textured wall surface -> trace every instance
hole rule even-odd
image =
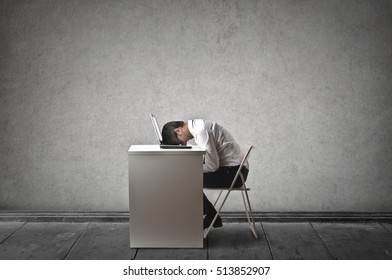
[[[249,185],[252,189],[252,203],[256,211],[392,211],[392,1],[354,0],[336,1],[240,0],[236,1],[192,0],[163,1],[143,0],[136,1],[82,0],[1,0],[0,8],[0,210],[128,210],[127,150],[131,144],[155,144],[155,136],[149,117],[150,112],[156,113],[161,126],[165,121],[198,118],[215,120],[230,130],[240,143],[250,143],[256,147],[250,161]],[[232,200],[225,210],[240,210],[242,205]]]

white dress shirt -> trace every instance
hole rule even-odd
[[[225,128],[218,124],[211,121],[199,119],[192,120],[188,120],[188,129],[194,138],[197,145],[202,148],[206,149],[205,162],[203,166],[203,172],[214,172],[218,170],[220,166],[236,166],[240,165],[243,156],[240,148],[230,133]],[[245,161],[244,166],[248,168],[248,163]]]

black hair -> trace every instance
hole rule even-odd
[[[182,121],[171,121],[173,122],[169,122],[164,125],[162,131],[162,140],[163,144],[179,144],[172,140],[177,139],[176,131],[175,133],[174,129],[176,128],[184,126],[184,122]]]

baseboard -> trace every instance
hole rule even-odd
[[[256,221],[271,222],[385,222],[392,223],[392,212],[254,212],[254,218]],[[228,220],[233,222],[247,219],[244,213],[231,212],[227,212],[222,216]]]
[[[104,211],[100,212],[78,211],[0,211],[0,221],[21,222],[82,222],[129,222],[129,213],[122,211]]]
[[[69,212],[55,211],[5,211],[0,210],[0,222],[129,222],[129,213],[124,211],[100,212],[68,211]],[[260,222],[347,222],[383,222],[392,223],[392,212],[254,212],[255,221]],[[221,215],[224,222],[246,222],[246,215],[242,212],[223,212]]]

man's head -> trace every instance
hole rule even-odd
[[[188,140],[192,139],[194,137],[190,134],[187,123],[182,121],[173,121],[167,123],[163,126],[162,133],[162,140],[164,144],[179,145],[186,145]]]

